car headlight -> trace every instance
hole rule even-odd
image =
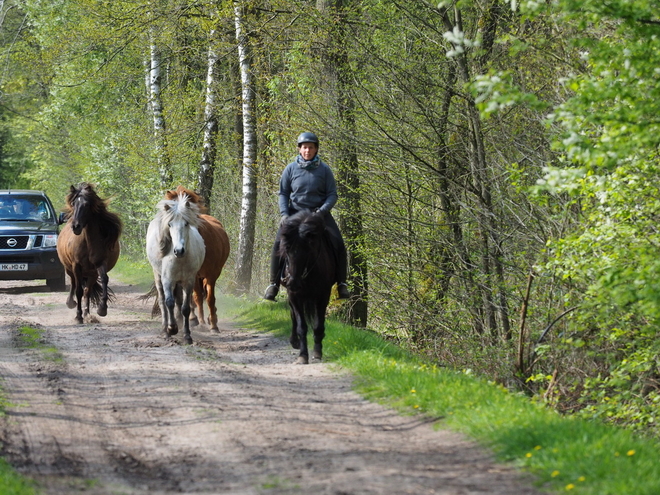
[[[58,235],[56,234],[53,234],[49,235],[44,235],[43,247],[54,247],[57,245],[57,241]]]

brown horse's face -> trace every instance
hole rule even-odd
[[[85,195],[80,193],[74,197],[71,205],[72,209],[71,220],[71,227],[75,235],[80,235],[82,231],[87,225],[92,214],[91,200]]]

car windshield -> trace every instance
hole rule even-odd
[[[44,199],[39,196],[22,196],[13,194],[11,195],[4,195],[0,196],[0,221],[53,221],[53,213]]]

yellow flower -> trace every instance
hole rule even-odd
[[[635,450],[629,450],[627,453],[628,456],[633,456],[635,454]]]
[[[413,406],[415,409],[419,408],[419,405],[415,405]]]
[[[579,482],[584,482],[586,480],[585,476],[580,476],[578,479]]]
[[[538,445],[534,447],[534,450],[538,450],[537,451],[541,449],[542,447]]]
[[[416,392],[417,391],[413,388],[414,389],[411,389],[410,393],[415,394]]]
[[[566,487],[566,491],[571,490],[575,488],[575,485],[571,484],[568,484]]]
[[[527,453],[526,456],[527,458],[531,458],[533,454],[531,453]]]
[[[557,470],[556,470],[551,473],[551,477],[555,477],[559,475],[561,473]]]

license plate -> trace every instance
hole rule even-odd
[[[26,263],[3,263],[1,264],[0,265],[0,271],[27,271],[28,269],[28,264]]]

